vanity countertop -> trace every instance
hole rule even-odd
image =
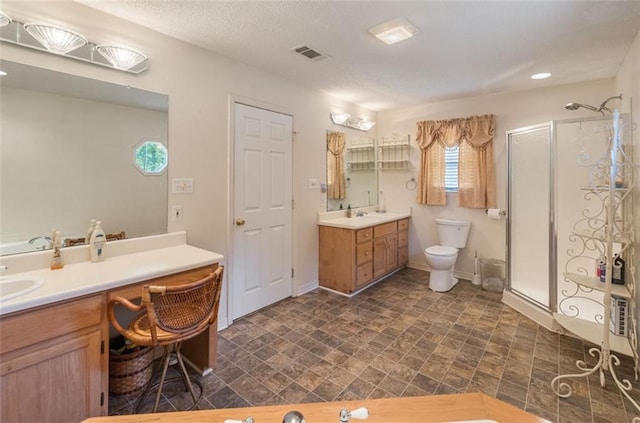
[[[184,244],[104,258],[102,262],[93,263],[88,261],[66,265],[60,270],[41,269],[14,274],[0,279],[5,280],[28,278],[44,279],[44,283],[40,288],[15,298],[0,302],[0,315],[6,314],[87,295],[154,278],[160,277],[219,262],[224,258],[222,255]]]
[[[430,423],[448,422],[453,423],[504,423],[508,422],[529,423],[551,423],[547,421],[499,400],[480,393],[467,393],[465,394],[437,395],[395,398],[356,400],[339,402],[295,404],[195,411],[97,417],[88,419],[85,423],[166,423],[179,421],[184,422],[222,423],[232,418],[238,422],[250,415],[258,422],[274,422],[281,421],[283,416],[290,411],[297,410],[303,414],[307,422],[338,422],[340,409],[354,410],[360,407],[367,407],[369,414],[367,420],[351,420],[351,422],[380,423],[411,423],[415,422]]]
[[[387,212],[383,213],[369,212],[365,215],[356,217],[354,212],[354,216],[348,219],[346,216],[332,217],[324,219],[324,218],[319,219],[318,225],[350,229],[359,229],[380,224],[394,221],[409,217],[411,216],[410,212],[403,213],[401,212]]]

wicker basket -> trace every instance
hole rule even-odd
[[[109,359],[109,394],[113,396],[131,396],[139,394],[145,389],[152,379],[153,363],[153,353],[154,349],[151,347],[140,347],[140,350],[131,353],[123,354],[118,354],[111,349]]]

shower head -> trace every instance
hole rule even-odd
[[[622,93],[621,95],[609,97],[604,101],[597,107],[585,104],[576,103],[572,102],[565,105],[565,109],[574,111],[580,108],[584,108],[591,111],[598,112],[604,115],[605,111],[611,113],[610,109],[605,106],[609,101],[613,99],[617,99],[622,100]]]
[[[565,108],[568,110],[572,110],[572,111],[576,110],[581,107],[592,111],[598,112],[601,111],[597,108],[593,106],[577,103],[572,102],[567,104],[566,103]]]

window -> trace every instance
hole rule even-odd
[[[168,162],[168,152],[166,148],[162,143],[157,141],[143,140],[134,147],[133,161],[136,168],[142,173],[146,175],[158,175],[163,173],[167,166]]]
[[[445,190],[448,192],[457,192],[459,187],[458,182],[459,149],[459,145],[452,147],[445,147]]]

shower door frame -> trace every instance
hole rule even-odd
[[[556,168],[556,121],[547,122],[514,129],[506,131],[507,173],[506,195],[507,201],[507,224],[506,233],[507,285],[506,289],[511,293],[540,309],[550,314],[556,311],[557,305],[557,245]],[[511,194],[512,186],[512,153],[511,138],[512,134],[524,134],[541,129],[548,129],[549,133],[548,144],[549,182],[549,205],[548,216],[549,220],[548,233],[549,244],[548,249],[548,306],[542,303],[524,293],[513,289],[511,276],[512,272],[511,266],[512,260],[511,238],[512,220],[512,198]]]

